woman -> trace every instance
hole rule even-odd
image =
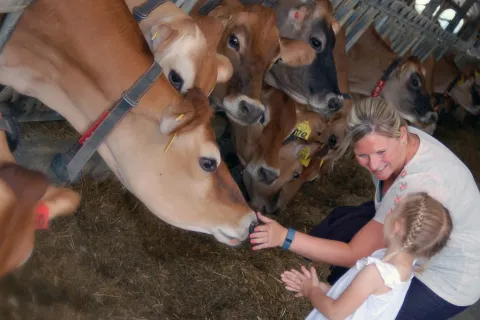
[[[426,192],[445,206],[451,213],[453,221],[453,230],[450,241],[443,250],[429,261],[423,273],[415,274],[403,305],[396,319],[447,319],[461,312],[480,298],[480,210],[479,205],[480,193],[469,169],[448,149],[436,139],[417,129],[408,126],[393,107],[380,98],[368,98],[355,105],[349,115],[347,134],[340,148],[337,159],[341,157],[348,147],[352,147],[356,160],[371,173],[376,190],[375,199],[358,207],[338,207],[318,226],[309,235],[286,228],[258,213],[259,219],[266,224],[256,227],[251,236],[254,250],[280,246],[312,260],[331,264],[332,273],[328,280],[331,285],[358,260],[384,247],[382,227],[386,217],[397,202],[410,192]]]

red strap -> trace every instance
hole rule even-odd
[[[41,202],[36,206],[35,211],[35,226],[37,230],[43,230],[48,229],[49,215],[49,208],[42,202]]]
[[[379,81],[374,89],[371,94],[371,97],[375,97],[379,96],[379,95],[383,88],[385,84],[385,82],[381,80],[379,80]]]
[[[83,145],[93,133],[97,128],[100,125],[110,112],[110,109],[107,109],[84,134],[83,134],[79,140],[79,144]]]

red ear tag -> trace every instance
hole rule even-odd
[[[48,229],[49,215],[49,208],[42,202],[40,203],[39,203],[35,209],[35,226],[37,230],[44,230]]]
[[[295,20],[296,19],[299,19],[299,13],[297,10],[294,15]]]

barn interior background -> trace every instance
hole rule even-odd
[[[279,274],[284,270],[308,262],[278,248],[254,253],[248,244],[235,249],[216,243],[211,237],[185,231],[169,226],[152,215],[111,175],[102,160],[96,156],[89,164],[82,179],[74,188],[83,194],[83,202],[76,215],[53,222],[52,230],[38,233],[36,249],[31,260],[26,266],[0,281],[0,319],[299,319],[311,310],[307,301],[295,298],[280,285]],[[381,36],[390,39],[394,51],[400,55],[410,50],[423,61],[432,51],[437,59],[450,52],[456,53],[455,61],[459,67],[480,60],[480,1],[425,0],[413,1],[371,0],[333,0],[335,16],[347,32],[347,51],[352,47],[366,29],[373,24]],[[305,231],[318,223],[337,205],[355,205],[372,198],[373,191],[368,174],[358,167],[351,157],[346,157],[330,171],[315,181],[304,185],[291,204],[275,216],[280,223]],[[56,179],[48,170],[53,155],[68,148],[79,136],[60,116],[34,99],[21,96],[15,98],[14,116],[21,122],[22,140],[16,156],[19,163],[49,173],[50,178]],[[479,124],[474,122],[438,127],[434,135],[455,152],[470,168],[476,179],[480,182],[480,155]],[[480,314],[473,306],[461,319],[478,319]],[[321,277],[328,275],[328,268],[321,263],[317,269]],[[194,1],[177,1],[187,12]]]

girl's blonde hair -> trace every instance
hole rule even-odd
[[[349,147],[357,142],[369,134],[374,133],[390,138],[399,138],[401,135],[400,127],[407,127],[406,121],[401,117],[396,109],[386,101],[379,97],[374,98],[366,98],[355,102],[347,118],[347,127],[345,136],[337,151],[328,157],[334,161],[340,159]]]
[[[405,228],[401,241],[402,245],[401,250],[408,252],[417,257],[429,259],[445,247],[452,231],[453,225],[449,211],[439,202],[424,192],[407,194],[403,200],[399,203],[397,219],[403,219]]]

